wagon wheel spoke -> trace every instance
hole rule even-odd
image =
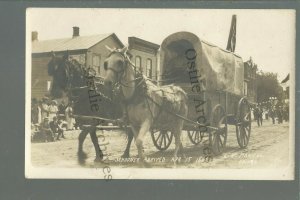
[[[210,141],[212,148],[213,153],[217,155],[221,153],[222,153],[223,150],[226,144],[227,136],[227,129],[226,114],[224,108],[219,104],[215,106],[212,112],[211,126],[215,129],[217,129],[215,131],[211,131],[210,136]]]
[[[196,143],[196,139],[197,135],[195,131],[192,132],[194,140]]]
[[[170,138],[170,137],[168,133],[166,133],[166,140],[167,138],[169,142]]]
[[[246,130],[244,128],[244,133],[245,133],[244,135],[245,145],[248,140],[248,135]]]
[[[194,131],[188,131],[188,135],[191,142],[196,145],[197,144],[198,144],[202,141],[203,135],[202,137],[202,132],[193,130]]]
[[[161,138],[162,134],[163,133],[159,132],[158,136],[155,141],[157,142],[160,138]]]
[[[196,132],[195,134],[197,135],[197,142],[201,141],[200,140],[200,132]]]
[[[166,140],[167,135],[166,137],[167,134],[164,134],[164,147],[168,146],[167,145]]]
[[[242,146],[243,145],[244,147],[245,141],[245,130],[243,126],[242,125],[240,130],[241,130]]]
[[[172,141],[173,137],[173,136],[172,132],[164,130],[159,130],[161,131],[152,131],[151,134],[152,139],[153,143],[157,149],[163,151],[167,149],[170,145]]]
[[[239,102],[238,106],[238,110],[237,119],[239,123],[236,124],[236,130],[237,140],[240,147],[243,148],[247,147],[247,146],[249,142],[251,131],[251,115],[250,106],[246,98],[242,98]]]
[[[160,146],[162,146],[163,138],[163,134],[160,140],[159,145]]]

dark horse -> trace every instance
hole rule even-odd
[[[76,118],[76,122],[82,130],[79,136],[78,157],[79,164],[84,164],[86,157],[87,157],[83,150],[83,143],[88,133],[90,134],[96,153],[95,161],[102,161],[104,156],[102,151],[99,145],[96,133],[96,126],[100,124],[104,124],[105,122],[95,119],[96,117],[114,119],[118,119],[122,117],[122,111],[118,103],[113,101],[104,95],[105,91],[102,84],[98,83],[95,83],[95,71],[91,68],[84,67],[84,66],[74,59],[69,58],[68,54],[66,54],[62,57],[55,56],[52,52],[52,57],[48,65],[48,74],[53,77],[53,82],[50,93],[53,99],[63,99],[65,101],[73,104],[73,114],[80,116],[90,116],[85,118]],[[122,157],[129,157],[130,146],[133,138],[133,133],[128,129],[128,142],[126,148]],[[88,118],[94,116],[95,118]]]

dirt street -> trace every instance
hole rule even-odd
[[[243,168],[275,168],[282,167],[288,164],[289,138],[289,126],[287,122],[273,125],[270,121],[265,120],[262,127],[258,127],[254,121],[252,124],[252,131],[249,143],[247,149],[240,149],[237,142],[234,126],[229,126],[226,148],[222,155],[215,157],[209,162],[204,161],[203,149],[205,145],[203,141],[198,145],[194,145],[190,142],[186,132],[183,132],[183,143],[185,156],[177,165],[177,167],[192,168],[226,168],[230,169]],[[100,164],[94,164],[95,153],[93,145],[89,136],[87,138],[84,144],[84,151],[88,154],[88,158],[84,166],[80,166],[77,161],[77,155],[78,139],[79,130],[65,132],[66,139],[62,139],[58,141],[46,143],[31,143],[31,151],[32,164],[37,167],[93,167]],[[127,143],[125,134],[120,131],[98,131],[97,135],[104,134],[105,140],[109,142],[107,149],[112,166],[126,167],[141,166],[135,159],[118,161],[124,150]],[[149,134],[145,139],[145,153],[149,161],[151,167],[171,167],[175,164],[172,160],[174,148],[174,140],[168,150],[161,152],[156,149]],[[134,142],[131,147],[131,157],[136,158],[137,154],[137,150]],[[208,138],[204,138],[206,141]]]

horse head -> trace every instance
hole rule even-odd
[[[108,47],[107,47],[110,52],[109,56],[107,58],[104,63],[104,68],[106,72],[106,74],[104,78],[104,85],[107,87],[111,87],[115,84],[121,81],[122,76],[125,74],[128,64],[130,61],[128,54],[128,49],[129,48],[125,47],[122,49],[112,49]]]
[[[53,77],[53,81],[50,93],[53,98],[61,98],[65,95],[64,94],[68,93],[70,88],[76,86],[80,87],[84,85],[83,78],[82,65],[74,59],[70,59],[68,52],[62,57],[57,56],[53,53],[50,61],[48,64],[48,75],[52,76]]]

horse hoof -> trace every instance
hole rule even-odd
[[[94,159],[95,164],[96,163],[101,163],[103,160],[103,158],[97,157]]]
[[[142,163],[143,167],[146,168],[151,168],[151,167],[150,163],[145,160],[143,160]]]
[[[129,153],[124,154],[126,153],[124,153],[121,157],[122,158],[130,158],[130,157]]]
[[[79,152],[77,153],[78,157],[78,161],[80,165],[86,164],[85,163],[85,161],[87,157],[86,153],[82,152]]]

